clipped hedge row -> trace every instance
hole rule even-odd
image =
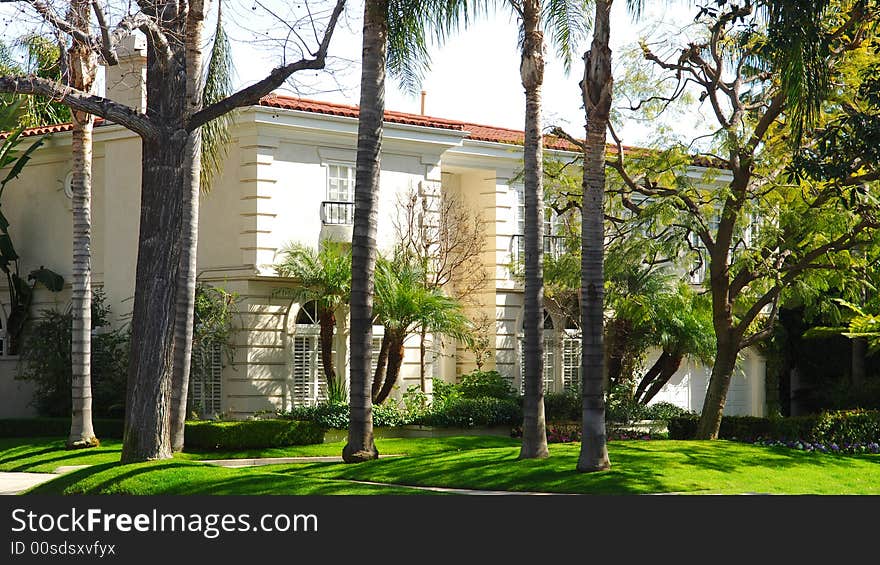
[[[187,449],[224,450],[319,444],[323,442],[325,429],[317,423],[282,419],[266,419],[264,420],[227,421],[194,421],[186,423],[185,434],[185,445]]]
[[[868,443],[880,440],[880,411],[858,410],[825,412],[817,415],[779,418],[768,418],[745,416],[723,416],[719,431],[719,438],[751,442],[761,439],[766,440],[786,441],[803,440],[825,443]],[[699,415],[687,415],[673,418],[668,421],[669,439],[693,439],[696,434]]]
[[[276,419],[270,420],[226,421],[187,421],[185,431],[185,444],[187,448],[204,449],[234,449],[275,447],[297,445],[319,444],[323,442],[324,428],[317,423]],[[70,430],[70,418],[23,418],[21,419],[0,419],[0,437],[67,437]],[[94,419],[93,424],[96,436],[100,439],[121,439],[123,435],[123,420]]]

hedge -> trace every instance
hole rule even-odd
[[[282,419],[267,419],[261,420],[227,421],[197,421],[187,422],[185,430],[185,447],[198,449],[220,450],[277,447],[301,445],[319,444],[323,442],[325,429],[317,423]]]
[[[513,425],[519,424],[522,420],[522,411],[517,400],[484,397],[479,398],[459,398],[447,401],[442,405],[417,418],[413,423],[421,425],[439,427],[463,427]]]
[[[185,444],[187,448],[206,449],[234,449],[275,447],[297,445],[319,444],[323,442],[324,428],[317,423],[276,419],[270,420],[224,421],[187,421],[185,431]],[[67,437],[70,430],[70,418],[49,418],[43,417],[24,419],[0,419],[0,437]],[[123,420],[93,419],[93,425],[98,439],[121,439],[123,435]]]
[[[857,410],[825,412],[815,415],[779,418],[768,418],[745,416],[723,416],[719,431],[718,438],[751,442],[758,440],[790,441],[803,440],[825,443],[868,443],[880,440],[880,411]],[[669,439],[693,439],[696,433],[699,416],[694,415],[671,418],[668,422]]]

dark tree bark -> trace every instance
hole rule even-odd
[[[322,359],[322,367],[328,387],[336,378],[336,374],[333,361],[333,346],[334,330],[336,325],[336,321],[334,312],[328,308],[322,306],[318,308],[319,328],[319,336]]]
[[[541,16],[541,0],[525,0],[522,5],[524,37],[522,48],[520,72],[526,98],[524,156],[524,183],[525,215],[524,316],[523,320],[524,353],[523,357],[525,388],[523,411],[523,437],[519,459],[545,458],[549,456],[547,444],[543,394],[543,278],[542,274],[544,205],[543,196],[541,109],[541,88],[544,76],[544,43],[540,20]]]
[[[375,369],[371,391],[371,397],[374,404],[381,390],[385,377],[389,354],[390,342],[390,335],[386,333],[382,338],[379,353],[377,360],[377,365]]]
[[[384,382],[378,394],[374,400],[374,404],[382,404],[389,396],[399,377],[405,352],[404,343],[406,337],[406,333],[390,330],[386,330],[391,336],[388,349],[388,363],[386,372]]]
[[[603,388],[605,355],[603,339],[604,329],[604,207],[606,134],[612,98],[611,50],[609,46],[611,2],[597,0],[591,49],[585,56],[585,75],[581,85],[586,113],[586,132],[584,162],[582,221],[581,310],[583,332],[582,345],[582,393],[583,407],[581,448],[577,468],[580,473],[607,470],[611,466],[607,450],[604,392]]]
[[[636,389],[635,398],[641,405],[647,405],[660,391],[669,381],[673,375],[677,372],[685,356],[679,352],[671,352],[664,350],[652,366],[646,373]]]
[[[355,189],[355,210],[352,243],[351,327],[350,334],[351,368],[350,422],[348,441],[342,452],[343,460],[350,463],[376,459],[378,454],[373,437],[371,385],[369,378],[371,361],[372,335],[372,320],[376,250],[377,209],[384,110],[386,53],[388,36],[387,21],[388,4],[386,0],[366,0],[364,15],[361,90]]]

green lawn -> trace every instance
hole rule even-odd
[[[64,452],[62,440],[0,440],[0,470],[38,470],[61,464],[84,464],[91,460],[92,467],[68,474],[34,489],[32,493],[106,494],[422,494],[427,491],[366,485],[355,481],[367,481],[404,485],[496,490],[612,494],[679,493],[880,494],[880,455],[844,456],[801,452],[782,448],[769,448],[725,441],[616,441],[609,443],[612,471],[582,475],[575,471],[579,444],[552,444],[548,460],[517,461],[518,442],[504,437],[454,437],[434,439],[394,439],[376,440],[381,454],[406,453],[406,457],[388,458],[357,465],[334,463],[305,463],[238,469],[220,468],[199,463],[190,459],[230,457],[230,453],[184,454],[172,460],[125,466],[117,464],[119,444],[108,443],[97,452]],[[268,456],[339,455],[343,443],[330,444],[239,453],[241,457]]]
[[[121,440],[103,440],[101,447],[83,450],[64,450],[65,439],[50,438],[0,438],[0,471],[37,472],[53,472],[58,466],[89,465],[119,462],[121,449]],[[510,438],[486,436],[482,437],[469,436],[439,438],[432,440],[391,438],[375,440],[380,455],[392,454],[421,455],[431,453],[479,448],[518,446],[519,442]],[[174,458],[182,460],[292,457],[340,456],[344,443],[336,442],[327,444],[233,451],[204,451],[179,453]]]

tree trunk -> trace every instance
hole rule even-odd
[[[603,382],[605,356],[603,339],[604,327],[604,202],[606,133],[612,97],[611,52],[609,45],[610,25],[610,1],[596,0],[596,12],[591,49],[585,56],[585,75],[581,85],[586,113],[586,131],[584,165],[582,222],[581,311],[583,332],[582,345],[582,439],[577,471],[590,472],[606,470],[611,467],[607,447]]]
[[[72,399],[71,425],[67,448],[81,448],[97,446],[99,442],[95,436],[92,420],[92,400],[90,367],[92,322],[91,317],[91,196],[93,115],[73,110],[72,154],[73,174],[71,185],[73,196],[73,253],[71,306],[72,320],[72,379],[71,383]],[[98,64],[88,47],[75,42],[70,52],[71,85],[86,92],[91,92]],[[90,15],[90,4],[83,0],[73,0],[70,9],[70,24],[77,29],[88,30]]]
[[[404,345],[406,333],[399,331],[386,331],[386,335],[391,334],[391,338],[388,349],[388,362],[387,369],[383,385],[374,402],[376,404],[382,404],[390,395],[399,377],[405,352]]]
[[[523,365],[524,369],[525,391],[523,410],[523,437],[519,459],[547,458],[549,454],[547,444],[543,394],[543,317],[542,236],[544,215],[542,173],[541,90],[544,72],[543,49],[544,45],[540,22],[541,12],[541,0],[525,0],[523,4],[523,16],[524,38],[522,49],[520,73],[526,97],[524,156],[524,201],[525,212],[524,243],[525,247],[524,314],[523,330],[524,340]]]
[[[183,127],[185,111],[186,83],[184,74],[168,73],[158,61],[152,43],[148,38],[147,61],[147,89],[148,113],[165,116],[163,131],[155,138],[144,138],[142,142],[142,181],[140,227],[131,340],[131,356],[127,387],[127,397],[122,456],[123,463],[169,458],[172,454],[170,436],[171,414],[170,397],[173,360],[177,285],[179,280],[184,193],[192,188],[187,183],[187,145],[192,143],[191,136]]]
[[[386,373],[386,369],[389,355],[390,339],[390,334],[386,332],[382,338],[371,389],[371,399],[374,404],[382,388]]]
[[[677,372],[683,360],[684,356],[678,352],[671,352],[664,351],[645,376],[637,389],[635,397],[637,401],[643,405],[647,405],[660,391],[669,381],[673,375]]]
[[[380,160],[384,107],[388,0],[366,0],[364,13],[361,90],[356,166],[355,209],[352,243],[351,325],[350,337],[351,369],[350,423],[347,443],[342,452],[343,460],[350,463],[376,459],[378,455],[373,436],[370,372],[372,340],[372,312],[376,255],[377,208],[380,172]]]
[[[606,372],[605,385],[610,388],[622,381],[624,364],[627,351],[627,342],[630,323],[626,320],[617,318],[610,321],[606,333]]]
[[[336,376],[333,360],[333,347],[334,331],[336,324],[335,316],[333,311],[326,307],[320,306],[318,311],[319,325],[320,330],[319,334],[321,353],[322,367],[328,387],[332,386],[331,383],[335,382]]]
[[[201,129],[197,129],[191,136],[186,148],[187,161],[185,167],[187,189],[184,194],[183,209],[182,243],[174,335],[174,356],[172,373],[171,404],[171,435],[172,451],[178,452],[183,450],[191,364],[197,267],[198,226],[201,165]],[[202,83],[204,20],[205,1],[200,0],[191,1],[186,30],[186,54],[187,74],[186,111],[189,116],[202,109]]]
[[[867,342],[866,338],[859,337],[852,339],[851,344],[852,349],[851,356],[851,383],[853,387],[858,387],[865,383],[866,371],[866,360]]]
[[[736,362],[739,343],[729,335],[730,331],[716,339],[716,357],[703,405],[701,416],[699,421],[695,439],[707,440],[712,439],[717,439],[726,398]]]
[[[427,328],[423,326],[420,331],[420,389],[422,393],[426,393],[426,342]]]

